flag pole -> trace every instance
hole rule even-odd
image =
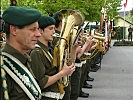
[[[124,21],[123,34],[123,41],[125,38],[125,30],[124,32],[125,24],[125,9],[127,5],[127,1],[129,0],[126,0],[126,3],[124,3]]]
[[[125,6],[124,8],[124,22],[123,33],[123,41],[125,39],[124,34],[125,36],[124,32],[125,34],[124,30],[125,26]]]

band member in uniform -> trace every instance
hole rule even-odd
[[[116,31],[117,33],[117,41],[120,41],[121,39],[121,30],[120,25]]]
[[[39,41],[38,41],[35,49],[31,51],[31,57],[33,62],[31,63],[32,67],[32,69],[36,77],[39,81],[39,86],[41,87],[43,98],[41,99],[48,100],[53,100],[62,99],[65,93],[62,86],[60,86],[58,80],[64,76],[71,74],[72,74],[75,69],[73,62],[70,66],[67,66],[66,61],[64,61],[64,65],[62,70],[58,72],[58,68],[57,66],[53,66],[53,51],[49,42],[53,40],[53,36],[55,33],[55,19],[51,17],[47,16],[42,16],[39,21],[39,27],[40,32],[42,35],[39,39]]]
[[[15,7],[14,6],[7,8],[3,13],[2,18],[5,22],[4,27],[4,33],[6,33],[7,38],[5,46],[2,51],[1,64],[1,75],[2,79],[0,83],[0,100],[25,100],[32,100],[41,99],[41,91],[38,84],[37,83],[30,67],[30,62],[31,60],[27,53],[30,50],[34,48],[35,48],[35,44],[37,43],[38,36],[39,38],[41,35],[38,29],[38,20],[41,16],[41,13],[36,9],[25,7]]]
[[[82,73],[81,73],[81,79],[80,79],[80,91],[79,91],[79,97],[84,97],[84,98],[87,98],[90,95],[88,93],[85,93],[82,91],[82,88],[88,88],[91,89],[93,86],[91,85],[86,81],[86,76],[89,76],[87,75],[91,65],[91,63],[90,63],[91,59],[88,59],[86,58],[86,60],[83,60],[82,62],[86,62],[82,65]],[[91,44],[92,46],[90,48],[88,48],[88,51],[85,52],[83,56],[87,57],[88,56],[92,55],[90,53],[91,50],[95,49],[98,44],[94,42],[94,40],[92,40],[93,41],[92,44]],[[92,44],[93,44],[93,45]],[[88,95],[87,94],[88,94]]]
[[[130,27],[128,29],[129,34],[128,35],[128,42],[129,40],[130,38],[132,42],[132,35],[133,29],[131,28],[131,24]]]
[[[80,60],[79,59],[81,55],[82,55],[86,48],[90,43],[89,38],[88,40],[82,49],[79,45],[82,43],[80,43],[81,41],[80,37],[78,41],[78,47],[77,45],[76,50],[77,54],[76,54],[78,57],[78,59],[76,59],[75,66],[76,68],[74,72],[71,76],[71,78],[69,86],[65,88],[66,95],[64,96],[63,100],[77,100],[79,94],[78,90],[79,92],[80,82],[81,70],[80,66],[81,68]],[[57,13],[55,13],[53,17],[55,18],[56,22],[55,27],[56,25],[56,30],[57,34],[60,34],[62,26],[62,18],[59,13],[58,11]]]
[[[56,21],[55,26],[55,34],[59,36],[62,28],[62,18],[59,13],[60,12],[56,12],[53,16],[53,17],[55,20]],[[71,88],[70,82],[67,87],[64,88],[65,94],[63,98],[63,100],[70,100]],[[53,50],[56,45],[59,39],[59,37],[54,37],[54,38],[52,42],[53,47],[52,45],[53,48]]]

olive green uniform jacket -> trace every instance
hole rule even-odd
[[[9,100],[31,100],[29,98],[17,83],[7,74],[6,75],[6,80],[7,78],[6,82],[7,80],[7,85],[9,96]],[[26,64],[30,62],[29,56],[28,58],[28,55],[24,55],[22,54],[14,48],[7,44],[6,44],[3,50],[5,52],[15,57],[16,58],[29,69],[29,70],[32,74],[31,68],[30,70],[30,67],[26,66],[28,65]],[[3,93],[3,91],[1,79],[0,77],[0,100],[4,100]]]
[[[31,66],[33,67],[31,67],[35,76],[39,82],[40,83],[38,83],[43,93],[44,92],[58,92],[59,94],[59,90],[58,87],[57,82],[56,82],[48,87],[44,89],[44,87],[48,81],[48,77],[51,76],[55,75],[58,71],[57,68],[58,67],[53,67],[52,64],[53,58],[51,58],[51,56],[48,57],[52,59],[50,61],[44,53],[44,50],[47,54],[49,52],[52,56],[53,51],[50,46],[51,45],[47,46],[38,41],[38,43],[37,44],[41,47],[36,47],[33,51],[32,49],[30,56],[31,54],[31,60],[32,58]]]

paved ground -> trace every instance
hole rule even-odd
[[[102,62],[102,68],[96,72],[92,72],[91,71],[90,76],[95,78],[94,82],[91,82],[89,83],[93,85],[93,89],[82,89],[86,92],[91,94],[90,95],[89,98],[78,98],[78,100],[133,100],[133,47],[111,47],[109,51],[104,56]]]

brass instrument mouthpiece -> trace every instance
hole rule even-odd
[[[53,37],[59,37],[61,36],[57,33],[53,34]]]

